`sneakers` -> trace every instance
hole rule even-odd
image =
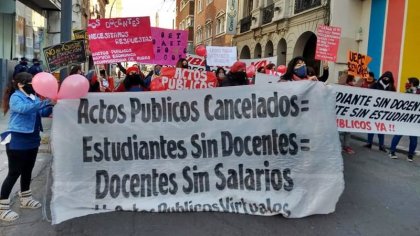
[[[347,146],[342,148],[342,152],[344,152],[348,154],[354,154],[355,152],[351,147]]]
[[[387,152],[387,151],[384,145],[380,145],[382,146],[379,146],[379,150],[383,152]]]
[[[389,157],[392,159],[397,159],[398,158],[396,154],[394,153],[396,152],[389,152]]]
[[[413,155],[408,155],[407,160],[407,161],[412,162],[413,162]]]
[[[366,148],[372,149],[370,148],[372,148],[372,144],[370,143],[367,144],[363,146]]]

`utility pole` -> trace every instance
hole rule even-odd
[[[61,28],[60,33],[61,31],[60,37],[60,41],[63,42],[69,41],[71,40],[72,28],[72,0],[61,0]],[[60,77],[61,81],[65,79],[68,75],[68,68],[65,68],[60,71]]]

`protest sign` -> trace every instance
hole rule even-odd
[[[333,87],[336,92],[336,104],[337,126],[339,131],[391,134],[419,136],[420,132],[420,96],[415,94],[404,94],[378,90],[337,85]]]
[[[248,59],[241,59],[239,60],[247,64],[246,65],[247,67],[254,64],[255,68],[264,67],[270,63],[274,63],[277,59],[277,57],[267,57],[269,58]],[[192,69],[201,70],[205,70],[205,63],[204,58],[197,55],[191,54],[187,54],[187,58],[186,58],[189,64],[189,68]],[[211,71],[216,71],[219,66],[209,66]],[[228,72],[230,69],[230,65],[228,66],[221,66]]]
[[[83,39],[88,40],[88,36],[86,30],[75,30],[73,31],[74,39]]]
[[[272,74],[257,73],[259,72],[256,73],[255,81],[255,85],[265,85],[269,84],[278,83],[280,79],[280,75]]]
[[[89,42],[93,60],[95,64],[104,64],[130,61],[134,62],[154,59],[153,45],[150,26],[150,21],[149,17],[130,17],[128,18],[93,19],[89,19],[88,32]]]
[[[340,27],[336,27],[321,25],[319,25],[317,29],[317,41],[316,48],[315,59],[336,62],[338,49],[341,36],[341,29]]]
[[[54,119],[52,131],[53,147],[53,179],[51,207],[53,224],[84,215],[114,211],[168,212],[226,212],[259,215],[282,215],[286,217],[297,218],[315,214],[327,214],[333,212],[344,187],[341,147],[335,125],[333,90],[321,83],[307,81],[263,86],[241,86],[213,89],[148,93],[121,93],[107,94],[93,93],[79,100],[60,100],[54,108]]]
[[[78,40],[74,40],[62,43],[52,46],[44,48],[43,50],[46,63],[48,65],[49,71],[53,72],[62,68],[64,68],[72,64],[84,63],[86,61],[85,46],[85,39],[80,39]]]
[[[217,79],[214,73],[205,71],[185,69],[183,68],[176,68],[164,67],[161,69],[161,73],[160,77],[165,90],[179,90],[196,89],[213,88],[217,86]]]
[[[151,29],[153,40],[155,58],[152,60],[143,60],[138,62],[145,63],[175,66],[178,60],[186,57],[187,46],[188,36],[188,31],[184,30],[176,30],[153,27]]]
[[[371,62],[371,57],[356,52],[348,51],[348,74],[357,77],[363,78],[367,78],[369,77],[367,65]]]
[[[210,66],[230,66],[234,64],[237,60],[237,52],[236,47],[224,47],[212,46],[208,46],[206,47],[207,53],[207,64]]]

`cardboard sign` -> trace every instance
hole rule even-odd
[[[365,78],[369,78],[368,69],[367,65],[370,63],[371,59],[372,61],[371,57],[356,52],[348,51],[348,74],[352,75],[356,77]]]
[[[316,48],[315,59],[336,62],[338,49],[341,36],[341,28],[339,27],[334,27],[322,25],[319,25],[317,31],[317,43]]]
[[[92,55],[95,64],[104,64],[130,61],[135,62],[145,60],[150,60],[154,59],[153,43],[151,34],[150,21],[149,17],[130,17],[128,18],[93,19],[89,20],[88,32],[90,48]]]
[[[73,31],[74,39],[83,39],[88,40],[88,38],[87,31],[85,30],[75,30]]]
[[[43,49],[45,60],[51,73],[62,68],[64,68],[72,64],[77,64],[86,62],[85,45],[85,39],[80,39],[78,40],[74,40],[48,47]]]
[[[212,72],[179,68],[173,68],[165,67],[161,69],[161,76],[162,84],[165,86],[166,90],[191,90],[209,88],[213,88],[217,86],[217,80],[216,75]]]
[[[176,30],[153,27],[151,29],[153,39],[154,51],[155,56],[154,60],[148,60],[138,61],[141,63],[145,63],[175,66],[177,62],[180,58],[185,58],[186,56],[188,36],[188,31],[184,30]]]
[[[208,46],[206,47],[207,55],[207,65],[212,66],[230,66],[234,64],[237,60],[237,51],[236,47],[224,47],[212,46]]]

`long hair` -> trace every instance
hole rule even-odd
[[[5,90],[3,97],[2,106],[4,115],[8,112],[10,108],[10,103],[9,105],[11,95],[17,90],[19,90],[18,84],[24,84],[28,83],[32,81],[32,74],[26,72],[22,72],[15,75],[15,76],[9,83]]]
[[[288,64],[286,73],[281,77],[284,80],[291,81],[293,80],[294,68],[298,61],[300,60],[305,62],[306,64],[306,60],[303,57],[299,56],[294,58],[293,58]]]
[[[180,58],[177,62],[176,64],[176,68],[188,68],[188,61],[184,58]],[[186,61],[187,63],[187,67],[184,67],[183,62],[184,61]]]

